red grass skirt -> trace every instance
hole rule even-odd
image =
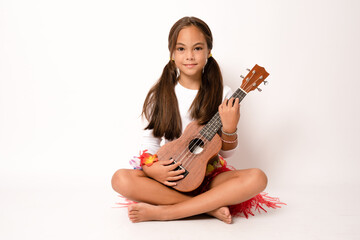
[[[254,216],[254,212],[261,212],[260,210],[267,212],[264,208],[265,207],[276,209],[277,208],[281,208],[281,205],[287,205],[284,203],[280,202],[279,198],[269,197],[267,193],[263,192],[250,199],[241,203],[234,205],[228,206],[232,216],[243,216],[247,218],[251,215]],[[196,195],[200,194],[209,190],[210,184],[215,177],[221,173],[229,171],[236,170],[233,166],[227,166],[227,162],[220,156],[219,163],[215,163],[219,166],[214,168],[211,172],[207,171],[207,175],[201,185],[196,189],[189,194],[192,195]],[[209,164],[208,167],[209,170]]]

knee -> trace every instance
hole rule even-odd
[[[257,185],[260,191],[262,191],[266,188],[268,181],[268,179],[266,175],[262,170],[257,168],[253,168],[252,170],[251,168],[251,177],[256,185]]]
[[[112,187],[115,191],[125,196],[128,195],[129,190],[131,187],[131,177],[128,169],[120,169],[116,171],[112,177],[111,181]]]

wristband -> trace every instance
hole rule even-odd
[[[221,132],[225,135],[229,136],[233,136],[233,135],[237,134],[237,127],[235,131],[236,132],[230,133],[224,132],[222,126],[221,128]]]
[[[236,135],[236,139],[231,141],[225,140],[221,137],[221,140],[225,143],[229,143],[230,144],[235,143],[238,139],[238,138]]]

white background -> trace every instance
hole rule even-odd
[[[227,232],[252,239],[258,234],[275,238],[324,239],[325,228],[330,230],[326,239],[360,239],[360,231],[354,227],[360,223],[358,201],[360,196],[359,185],[360,102],[357,94],[360,84],[358,73],[360,66],[360,2],[355,0],[249,1],[95,1],[0,0],[0,235],[2,239],[62,239],[66,238],[117,239],[119,235],[136,238],[132,233],[144,228],[150,231],[155,223],[129,224],[126,215],[126,210],[110,209],[118,199],[110,184],[111,175],[119,168],[130,168],[127,161],[138,152],[141,124],[140,114],[145,95],[158,78],[169,57],[167,46],[168,33],[172,25],[182,16],[197,16],[209,24],[214,36],[213,56],[220,64],[226,84],[234,90],[241,85],[240,74],[246,75],[246,69],[258,63],[270,73],[268,86],[262,86],[263,92],[251,92],[241,104],[241,119],[239,124],[240,144],[236,155],[229,160],[230,164],[240,168],[258,167],[264,170],[269,178],[268,192],[280,198],[289,205],[274,212],[272,216],[262,215],[236,222],[238,228],[246,224],[249,230],[244,236],[244,229],[239,232],[226,225]],[[279,224],[287,226],[288,232],[279,233],[278,225],[263,231],[250,221],[263,221],[265,225],[282,217]],[[323,217],[315,223],[330,219],[338,219],[319,227],[307,222],[318,215],[319,208]],[[285,225],[300,212],[299,224]],[[54,234],[56,228],[63,228],[67,235]],[[171,239],[193,239],[188,236],[179,235]],[[102,227],[92,218],[102,217]],[[214,220],[214,227],[226,227]],[[199,235],[211,238],[205,230]],[[302,202],[309,207],[298,208]],[[94,210],[96,204],[102,207]],[[194,223],[205,221],[196,219]],[[290,212],[297,207],[297,212]]]

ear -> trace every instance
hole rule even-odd
[[[211,50],[209,50],[208,57],[208,58],[212,57]]]

